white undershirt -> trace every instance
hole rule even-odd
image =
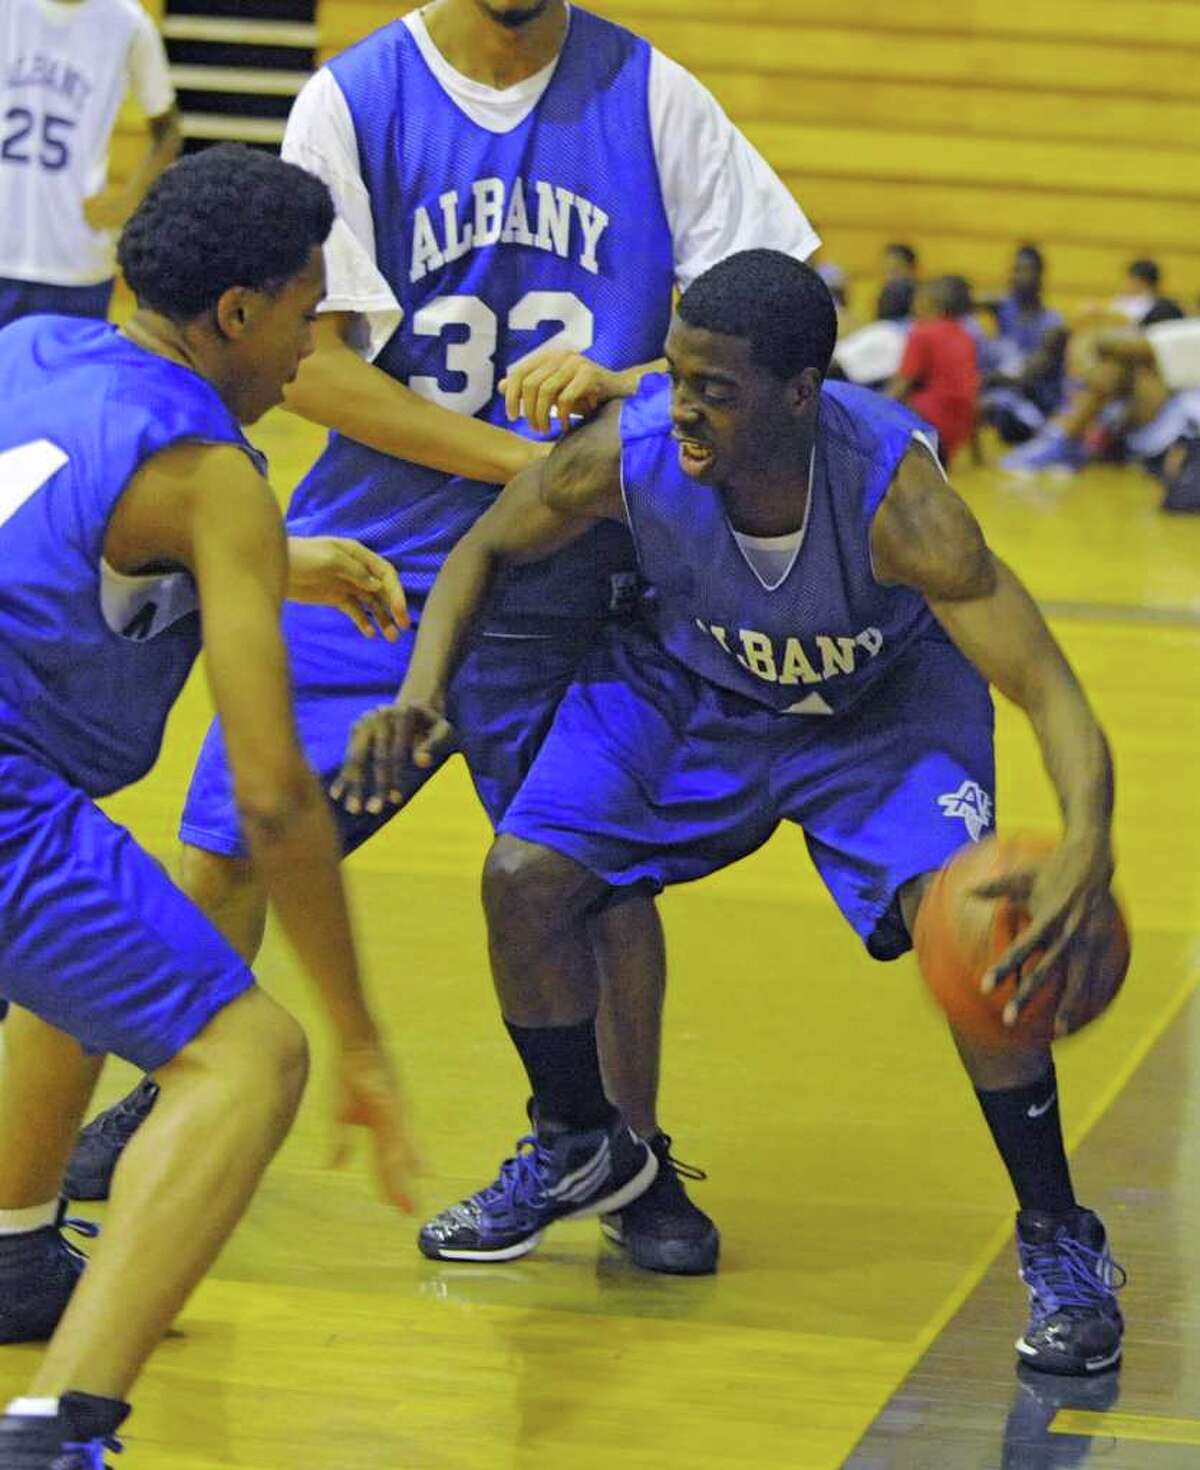
[[[649,85],[650,127],[666,213],[674,244],[675,277],[680,290],[724,257],[749,247],[770,247],[805,260],[821,241],[787,188],[748,140],[735,128],[710,92],[679,64],[654,49],[651,59]],[[283,157],[316,173],[331,188],[339,215],[326,250],[328,292],[323,310],[357,312],[364,320],[356,344],[369,360],[377,356],[402,320],[402,310],[376,264],[374,222],[367,188],[361,174],[355,127],[347,101],[330,69],[324,67],[305,85],[292,110],[283,147]],[[557,58],[533,76],[507,89],[490,88],[457,72],[436,47],[419,11],[403,18],[436,80],[466,115],[480,126],[502,135],[518,127],[540,101],[557,68]]]
[[[734,530],[733,534],[745,558],[767,591],[773,591],[785,580],[793,565],[804,536],[803,528],[779,537],[754,537]]]

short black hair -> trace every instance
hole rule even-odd
[[[1140,258],[1133,261],[1128,268],[1128,274],[1142,281],[1152,289],[1157,289],[1161,278],[1161,272],[1159,266],[1154,260],[1146,258]]]
[[[1016,258],[1029,260],[1034,266],[1039,276],[1044,275],[1044,258],[1039,248],[1031,243],[1026,243],[1019,246],[1016,252]]]
[[[937,284],[939,302],[943,311],[951,317],[958,318],[968,315],[972,310],[972,289],[967,279],[961,275],[949,274],[940,278]]]
[[[905,279],[894,279],[886,282],[880,290],[876,311],[877,319],[899,322],[912,317],[916,290],[913,281]]]
[[[901,242],[894,242],[886,245],[884,249],[884,255],[894,255],[904,260],[910,268],[916,268],[918,261],[918,254],[911,245]]]
[[[313,175],[266,152],[238,144],[222,144],[185,157],[161,174],[123,231],[118,250],[119,264],[139,304],[177,321],[190,321],[211,309],[228,289],[239,287],[268,292],[278,290],[302,271],[313,250],[327,240],[336,213],[327,187]]]
[[[753,249],[730,256],[703,274],[683,293],[678,305],[679,318],[695,328],[749,340],[753,360],[783,382],[813,367],[823,376],[827,372],[837,338],[837,315],[831,292],[816,270],[789,255],[769,249]]]

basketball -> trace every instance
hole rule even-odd
[[[986,971],[1014,942],[1028,922],[1028,914],[1014,900],[979,897],[975,890],[1018,869],[1044,861],[1056,847],[1054,840],[1040,835],[1016,834],[991,837],[960,850],[937,874],[922,903],[915,926],[914,945],[920,971],[931,992],[957,1030],[975,1042],[996,1049],[1013,1050],[1053,1040],[1055,1017],[1066,975],[1060,966],[1011,1028],[1003,1023],[1003,1011],[1016,992],[1018,976],[1008,976],[987,996],[979,990]],[[1097,969],[1096,980],[1070,1023],[1071,1032],[1079,1029],[1105,1011],[1121,988],[1130,960],[1130,944],[1125,918],[1111,893],[1089,921],[1097,942],[1093,963]],[[1037,954],[1026,961],[1025,970],[1037,962]]]

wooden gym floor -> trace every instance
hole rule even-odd
[[[1200,1094],[1189,1082],[1200,1048],[1200,1010],[1188,1002],[1200,972],[1200,523],[1159,516],[1154,485],[1134,471],[1104,470],[1016,489],[991,469],[956,476],[993,540],[1046,605],[1111,734],[1119,767],[1119,879],[1135,932],[1133,973],[1115,1013],[1060,1050],[1064,1113],[1083,1199],[1104,1211],[1130,1275],[1128,1358],[1119,1382],[1079,1389],[1017,1379],[1010,1345],[1024,1318],[1009,1238],[1011,1198],[973,1099],[909,961],[872,965],[829,904],[793,830],[736,869],[663,900],[671,955],[663,1118],[680,1154],[712,1175],[695,1193],[724,1229],[724,1268],[714,1280],[671,1280],[637,1273],[600,1241],[594,1221],[559,1228],[532,1259],[499,1266],[440,1266],[417,1255],[412,1223],[374,1201],[364,1171],[326,1172],[326,1076],[320,1062],[299,1123],[248,1218],[139,1385],[127,1456],[130,1470],[292,1470],[523,1470],[534,1467],[724,1470],[1045,1467],[1097,1463],[1146,1470],[1200,1464],[1200,1254],[1193,1228],[1200,1192],[1195,1136]],[[457,763],[349,868],[371,977],[403,1061],[429,1166],[423,1205],[433,1209],[486,1182],[524,1124],[522,1077],[494,1013],[476,887],[488,833]],[[197,680],[177,709],[158,770],[112,805],[154,851],[172,860],[175,820],[208,711]],[[1007,708],[999,721],[1001,821],[1011,827],[1053,825],[1054,805],[1029,732]],[[278,414],[260,430],[281,487],[292,485],[319,443],[310,428]],[[305,1018],[315,1012],[279,943],[270,937],[259,968],[264,983]],[[0,1394],[22,1389],[36,1350],[0,1351]],[[112,1064],[101,1085],[105,1103],[131,1084],[129,1068]]]

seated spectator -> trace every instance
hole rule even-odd
[[[984,365],[984,390],[981,401],[981,418],[994,426],[1005,444],[1021,444],[1033,437],[1062,405],[1065,378],[1064,363],[1068,335],[1062,315],[1043,304],[1044,262],[1040,250],[1028,244],[1017,249],[1008,296],[983,302],[995,315],[998,335],[988,343]]]
[[[963,324],[972,310],[969,284],[960,276],[943,276],[920,287],[917,294],[917,319],[909,334],[899,370],[888,386],[887,394],[902,401],[937,430],[942,463],[948,467],[957,451],[971,439],[975,423],[980,379],[976,340]]]
[[[1112,302],[1112,310],[1135,326],[1144,328],[1159,323],[1183,318],[1186,314],[1176,301],[1160,294],[1161,273],[1158,264],[1150,259],[1137,259],[1127,269],[1127,291]]]
[[[1070,472],[1081,467],[1088,458],[1085,439],[1093,424],[1119,404],[1125,451],[1164,484],[1163,510],[1200,513],[1200,319],[1153,325],[1146,331],[1102,331],[1076,340],[1072,350],[1080,360],[1081,390],[1066,412],[1056,418],[1033,440],[1000,462],[1005,471],[1027,473],[1051,469]]]
[[[839,266],[831,262],[819,261],[814,267],[824,281],[830,292],[836,306],[839,338],[849,335],[859,329],[860,323],[848,304],[845,271]]]
[[[919,262],[917,254],[913,247],[905,243],[891,243],[885,246],[883,253],[883,283],[876,310],[876,319],[886,319],[883,294],[894,282],[905,283],[914,289],[917,283]]]
[[[911,324],[915,289],[912,281],[897,279],[887,283],[880,294],[878,319],[838,340],[830,373],[865,387],[883,388],[898,372]]]

